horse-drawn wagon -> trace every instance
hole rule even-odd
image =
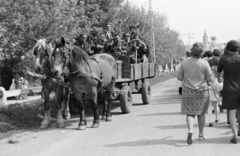
[[[116,61],[118,66],[117,71],[117,78],[115,86],[115,92],[120,95],[119,96],[120,103],[122,112],[125,113],[129,113],[131,112],[132,102],[132,93],[133,93],[129,84],[134,82],[137,92],[133,92],[141,94],[143,104],[149,104],[151,100],[151,87],[148,81],[144,80],[148,78],[153,78],[156,74],[156,63],[142,63],[130,64],[130,62],[129,57],[125,56],[126,57],[120,57],[120,59]],[[138,83],[140,81],[141,81],[141,85],[139,88]]]

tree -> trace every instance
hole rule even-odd
[[[94,36],[103,31],[104,27],[107,23],[112,23],[113,29],[117,32],[129,32],[129,25],[138,25],[139,27],[138,32],[147,45],[151,45],[151,32],[149,31],[151,27],[150,14],[146,9],[134,6],[128,2],[123,4],[124,0],[43,0],[0,0],[0,54],[2,58],[2,62],[5,70],[7,70],[4,75],[8,75],[11,77],[13,74],[20,73],[23,66],[27,66],[31,68],[32,64],[32,47],[34,46],[34,42],[33,38],[47,38],[50,42],[60,37],[64,37],[70,41],[74,40],[75,37],[84,32]],[[185,53],[184,45],[179,38],[179,34],[175,31],[169,28],[166,15],[158,13],[153,13],[154,23],[155,44],[157,63],[169,63],[173,55],[177,58]],[[25,61],[20,60],[21,56],[25,56]]]
[[[3,58],[3,63],[6,68],[12,72],[5,72],[4,76],[5,75],[12,74],[21,73],[22,66],[31,66],[32,56],[31,50],[34,44],[33,38],[46,38],[50,40],[53,40],[59,37],[64,36],[67,38],[72,38],[81,31],[79,24],[82,19],[78,16],[81,12],[82,6],[77,3],[77,0],[12,0],[1,0],[0,11],[0,40],[1,54]],[[26,58],[25,63],[19,58],[24,55]]]

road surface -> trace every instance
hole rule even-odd
[[[196,124],[194,128],[193,141],[193,145],[187,145],[186,141],[187,135],[187,130],[185,116],[180,114],[180,97],[177,93],[177,89],[174,85],[176,79],[171,79],[152,87],[152,102],[148,105],[142,105],[141,97],[137,94],[133,94],[134,103],[131,114],[121,114],[120,107],[113,108],[113,119],[110,123],[102,121],[98,129],[94,129],[90,128],[93,117],[88,117],[88,128],[83,131],[77,130],[78,119],[74,118],[66,122],[66,128],[58,129],[53,127],[45,130],[38,129],[14,135],[10,138],[0,140],[0,156],[85,156],[224,156],[228,155],[235,156],[240,156],[240,144],[230,144],[230,140],[232,133],[229,127],[226,123],[226,113],[220,114],[220,122],[212,127],[208,127],[208,120],[206,120],[205,132],[206,140],[202,141],[197,141],[198,133],[198,129]],[[20,142],[16,144],[9,144],[8,142],[11,138]]]

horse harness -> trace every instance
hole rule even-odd
[[[111,88],[107,86],[105,88],[104,85],[102,78],[103,80],[103,73],[102,68],[99,62],[96,58],[92,57],[89,57],[86,62],[87,65],[90,71],[90,75],[89,73],[79,73],[80,69],[80,68],[73,72],[63,73],[69,77],[71,76],[75,76],[79,78],[85,77],[88,78],[94,79],[100,83],[100,87],[98,91],[99,91],[104,88],[104,89],[111,90],[112,90]],[[100,69],[100,77],[96,76],[98,75],[93,74],[89,63],[90,59],[91,60],[95,61],[98,65]],[[72,53],[73,48],[70,44],[68,47],[67,45],[64,51],[64,54],[66,59],[66,63],[64,63],[68,65],[70,61],[70,57]]]

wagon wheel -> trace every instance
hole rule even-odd
[[[149,104],[151,100],[151,88],[148,81],[145,81],[142,85],[141,92],[143,104]]]
[[[131,112],[132,104],[132,93],[130,87],[127,85],[121,88],[121,90],[125,91],[125,93],[121,93],[120,96],[120,101],[122,113],[129,113]]]

